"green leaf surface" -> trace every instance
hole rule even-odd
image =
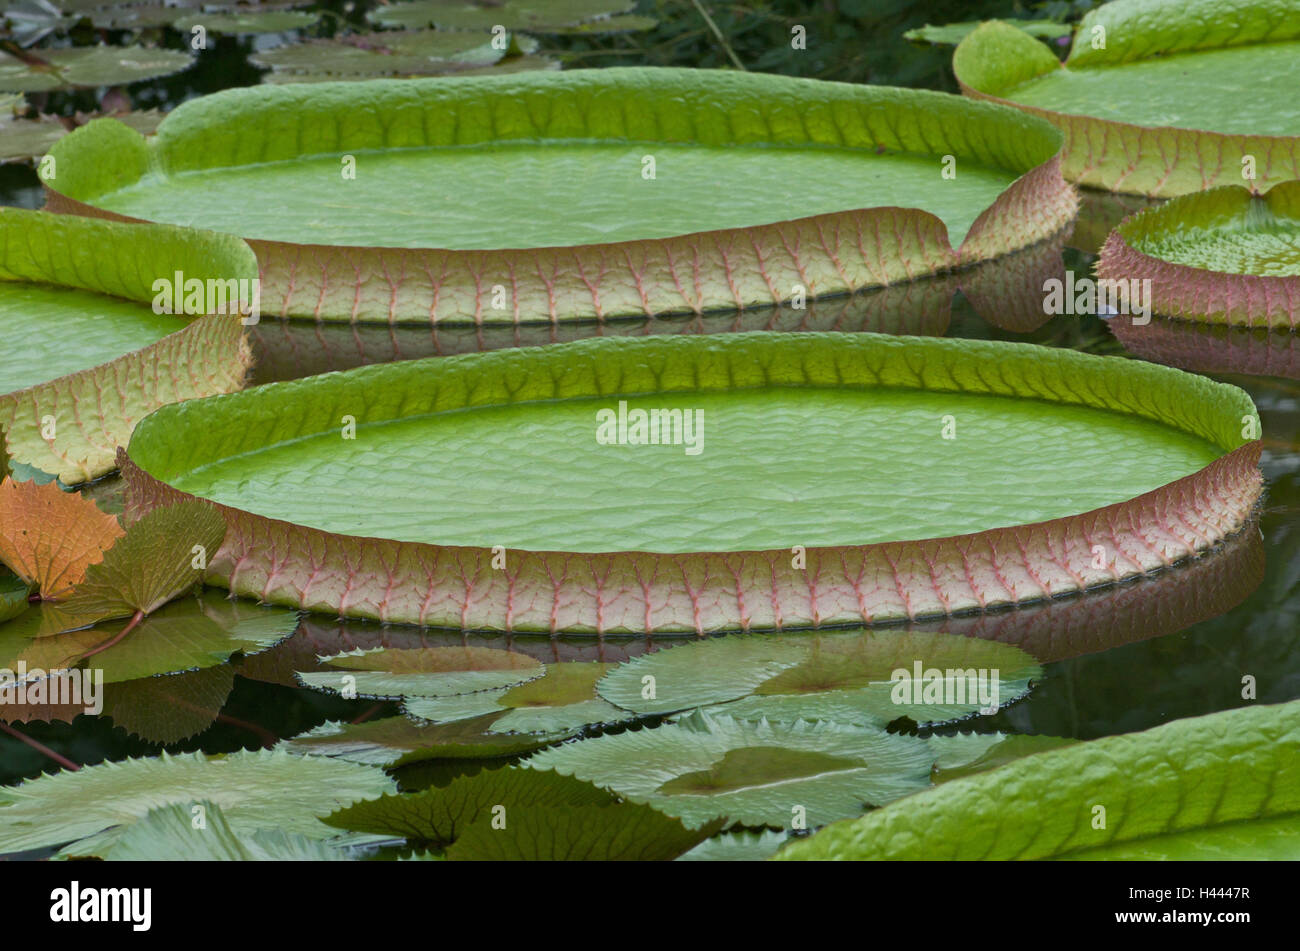
[[[1254,412],[1245,392],[1166,368],[1025,345],[847,334],[743,334],[714,337],[607,339],[370,367],[189,404],[150,415],[132,442],[128,480],[147,506],[191,495],[241,510],[211,575],[226,584],[238,559],[234,590],[269,600],[388,620],[473,628],[639,630],[672,622],[677,630],[749,627],[819,625],[987,607],[1108,583],[1166,565],[1212,543],[1239,525],[1259,492],[1251,445],[1243,445],[1242,418]],[[632,410],[660,410],[660,444],[640,444]],[[1176,533],[1154,506],[1209,506],[1187,515],[1197,534]],[[521,448],[548,479],[524,480],[500,461]],[[1205,489],[1207,502],[1188,490],[1222,467],[1234,474]],[[270,562],[262,538],[269,533],[287,554]],[[701,600],[695,590],[725,583],[726,596]],[[682,513],[683,484],[691,485],[689,518]],[[320,550],[326,562],[292,554]]]
[[[32,586],[16,575],[6,569],[0,569],[0,623],[7,621],[25,612],[29,607],[28,597],[32,592]]]
[[[196,280],[256,279],[257,263],[249,247],[230,237],[10,209],[0,211],[0,326],[9,342],[0,358],[0,424],[6,426],[11,456],[72,484],[102,475],[114,469],[116,445],[124,445],[137,420],[166,402],[229,391],[241,387],[250,357],[237,319],[212,316],[187,324],[184,318],[153,313],[156,279],[173,280],[177,271]],[[136,135],[117,120],[101,120]]]
[[[472,823],[446,851],[446,859],[456,861],[667,861],[677,858],[719,830],[722,819],[691,829],[678,820],[646,805],[626,803],[614,805],[543,807],[528,805],[506,810],[504,827],[494,826],[490,818]]]
[[[1147,305],[1155,312],[1173,318],[1258,327],[1294,329],[1300,324],[1300,182],[1283,182],[1260,194],[1232,185],[1180,197],[1127,219],[1115,229],[1103,248],[1097,271],[1100,277],[1149,288]]]
[[[239,751],[223,757],[211,757],[198,753],[111,762],[41,777],[4,790],[5,801],[0,801],[0,840],[7,851],[24,851],[77,841],[144,817],[153,809],[177,803],[187,810],[207,800],[219,804],[231,826],[242,834],[269,827],[319,840],[329,837],[333,831],[316,818],[342,806],[389,792],[394,786],[383,771],[324,758],[294,756],[284,753]],[[67,854],[88,855],[73,845]],[[96,849],[109,844],[101,838]]]
[[[278,828],[261,828],[250,831],[233,828],[218,803],[206,800],[190,806],[178,803],[153,809],[129,826],[103,856],[106,861],[336,861],[344,858],[339,851],[315,839]],[[202,827],[196,828],[194,806],[202,807]]]
[[[1300,807],[1300,701],[1285,704],[1252,706],[1173,722],[1138,733],[1112,736],[1022,758],[998,769],[954,781],[851,822],[838,823],[803,841],[792,843],[778,854],[781,859],[1014,859],[1103,857],[1188,859],[1213,857],[1254,858],[1274,853],[1297,859],[1297,823]]]
[[[607,787],[636,802],[643,802],[695,824],[721,816],[741,825],[787,828],[801,818],[809,828],[861,813],[867,805],[879,805],[928,786],[933,755],[923,741],[913,737],[827,723],[756,724],[698,712],[673,724],[575,741],[533,755],[523,764],[536,769],[555,771]]]
[[[605,806],[614,800],[609,792],[589,783],[554,773],[510,767],[455,779],[446,787],[381,797],[347,807],[325,818],[326,823],[341,829],[408,839],[412,844],[423,843],[441,847],[455,841],[467,828],[478,822],[493,819],[494,809],[504,808],[508,824],[512,810],[529,807],[537,808],[592,805]]]
[[[997,21],[984,24],[964,39],[954,55],[953,68],[964,89],[980,97],[1008,102],[1055,121],[1067,134],[1064,174],[1083,183],[1131,193],[1170,196],[1240,180],[1245,155],[1259,163],[1261,184],[1300,176],[1300,103],[1286,93],[1300,82],[1300,11],[1288,0],[1244,0],[1232,3],[1230,16],[1216,0],[1117,0],[1090,11],[1078,26],[1070,56],[1064,65],[1020,30]]]
[[[432,26],[445,30],[490,31],[498,25],[508,30],[519,29],[544,32],[549,28],[561,28],[585,23],[595,27],[604,19],[630,10],[635,4],[629,0],[505,0],[501,2],[469,2],[465,0],[414,0],[414,2],[395,3],[378,7],[368,15],[371,20],[385,27],[413,28]]]
[[[704,706],[737,719],[782,722],[825,720],[839,723],[882,726],[904,715],[919,724],[951,720],[1006,705],[1028,692],[1030,680],[1042,674],[1032,657],[1016,647],[987,640],[941,634],[883,631],[814,635],[722,637],[659,650],[623,664],[596,685],[601,697],[639,714],[668,713]],[[647,676],[653,686],[653,699],[647,699]]]
[[[6,53],[0,53],[0,91],[34,93],[72,88],[121,85],[175,73],[190,65],[191,57],[186,53],[174,50],[129,46],[95,46],[61,49],[43,49],[31,51],[44,63],[32,65]]]
[[[563,734],[575,732],[587,726],[612,724],[631,719],[632,715],[598,696],[596,683],[614,665],[595,662],[570,662],[546,665],[542,677],[511,687],[454,697],[413,699],[406,702],[404,709],[408,715],[439,723],[493,714],[498,714],[488,728],[488,733]]]
[[[156,675],[201,669],[224,663],[233,653],[254,654],[268,649],[291,634],[297,624],[297,612],[229,600],[212,591],[198,597],[182,599],[167,605],[145,619],[120,642],[94,655],[92,666],[103,671],[106,684],[122,683]],[[129,622],[112,621],[83,630],[50,636],[47,632],[52,628],[43,610],[33,610],[0,627],[0,665],[14,670],[19,662],[42,671],[73,666],[90,651],[113,640]]]
[[[217,553],[225,534],[225,520],[214,506],[193,502],[183,502],[145,513],[106,553],[102,561],[88,566],[85,579],[76,586],[73,594],[60,604],[61,609],[76,617],[95,617],[96,621],[142,612],[147,615],[202,582],[208,559]]]
[[[550,735],[515,735],[489,732],[488,728],[500,714],[436,724],[419,724],[405,717],[391,717],[354,724],[330,722],[282,742],[279,746],[291,752],[327,756],[367,765],[395,768],[432,759],[483,759],[509,756],[532,751],[568,736],[569,732]]]
[[[235,683],[235,669],[229,665],[218,665],[168,676],[154,676],[113,684],[105,690],[103,714],[128,733],[152,743],[174,744],[203,732],[213,724],[228,700]]]
[[[179,18],[172,24],[176,30],[188,33],[196,26],[201,26],[211,33],[239,35],[286,32],[310,27],[319,21],[320,13],[310,11],[267,10],[251,12],[212,13],[194,13]]]
[[[980,21],[969,21],[935,25],[927,25],[904,32],[903,37],[909,41],[934,45],[946,45],[955,46],[980,25]],[[1008,18],[1001,21],[1037,38],[1052,40],[1070,36],[1072,29],[1071,25],[1051,20],[1034,19],[1030,20]]]
[[[298,675],[304,685],[362,696],[394,698],[409,697],[451,697],[515,685],[542,676],[545,667],[536,659],[521,653],[490,648],[468,647],[435,647],[414,649],[385,649],[347,653],[322,660],[340,672],[302,673]]]
[[[789,838],[786,833],[766,829],[759,831],[743,830],[714,836],[702,842],[694,848],[678,857],[677,861],[761,861],[770,858]]]
[[[1008,253],[1055,234],[1072,217],[1076,203],[1053,164],[1060,138],[1048,124],[1015,112],[933,93],[713,70],[613,68],[425,79],[272,85],[235,89],[186,103],[172,112],[149,141],[92,122],[59,141],[51,151],[61,169],[50,207],[84,213],[88,204],[133,218],[181,223],[242,235],[253,241],[263,263],[263,305],[268,312],[336,321],[508,323],[688,312],[790,300],[798,283],[812,297],[907,280]],[[501,69],[536,65],[521,55],[501,63]],[[348,61],[393,59],[356,49]]]
[[[1052,736],[960,733],[951,736],[937,735],[928,738],[928,743],[936,755],[934,782],[939,784],[994,769],[1026,756],[1070,745],[1078,741],[1070,738]]]

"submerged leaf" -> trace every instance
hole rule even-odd
[[[757,724],[697,712],[677,723],[572,742],[533,755],[523,765],[541,770],[553,770],[611,788],[622,795],[695,823],[722,816],[742,825],[810,828],[862,812],[867,805],[879,805],[928,786],[933,755],[922,739],[868,728],[847,727],[829,723]]]
[[[315,818],[354,801],[376,797],[392,790],[394,784],[382,771],[323,758],[292,756],[286,753],[241,751],[215,758],[198,753],[106,763],[41,777],[6,789],[0,803],[0,843],[10,852],[42,848],[80,840],[146,816],[153,809],[175,803],[188,809],[205,799],[219,803],[233,829],[242,834],[269,827],[318,839],[330,837],[331,829]],[[97,836],[96,852],[79,851],[79,845],[64,850],[71,855],[97,854],[112,842]]]
[[[234,687],[235,669],[229,665],[220,665],[168,676],[152,676],[110,685],[105,689],[103,714],[128,733],[152,743],[174,744],[203,732],[214,723]]]
[[[6,477],[0,484],[0,560],[22,579],[37,588],[44,599],[51,600],[64,598],[85,578],[88,567],[101,561],[104,555],[124,533],[116,518],[100,511],[94,503],[74,492],[63,491],[57,483],[16,482]]]

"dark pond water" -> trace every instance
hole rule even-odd
[[[1018,643],[1045,664],[1043,678],[1025,699],[980,722],[978,728],[1088,738],[1148,728],[1165,721],[1240,706],[1242,677],[1257,678],[1259,702],[1279,702],[1300,697],[1300,414],[1300,357],[1292,334],[1202,329],[1159,319],[1140,329],[1093,317],[1043,317],[1041,279],[1070,270],[1083,277],[1104,234],[1138,202],[1088,194],[1074,234],[1003,261],[918,284],[815,304],[802,313],[778,310],[582,327],[562,339],[587,334],[700,333],[755,329],[863,330],[1028,342],[1159,362],[1207,374],[1246,389],[1259,407],[1266,444],[1261,465],[1268,487],[1256,520],[1228,543],[1198,559],[1126,585],[996,614],[913,626]],[[364,646],[413,646],[473,643],[517,649],[546,661],[571,659],[619,661],[656,647],[644,638],[503,637],[374,625],[311,615],[287,642],[238,666],[228,693],[209,702],[212,726],[166,749],[217,752],[268,745],[331,720],[355,721],[397,714],[396,704],[346,700],[294,686],[291,672],[312,670],[316,657]],[[493,338],[474,332],[320,327],[266,322],[255,329],[259,383],[374,362],[561,340],[550,328],[521,328]],[[31,740],[78,764],[156,753],[161,748],[104,720],[82,716],[71,723],[30,723],[20,728]],[[223,40],[187,75],[130,87],[137,104],[169,107],[200,92],[258,81],[243,60],[250,41]],[[0,785],[53,768],[51,757],[8,736],[0,736]],[[0,165],[0,203],[38,208],[42,198],[30,167]],[[421,786],[484,763],[434,762],[403,770],[404,785]],[[111,480],[91,490],[106,508],[120,505],[120,487]]]

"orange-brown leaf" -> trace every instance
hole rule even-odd
[[[84,577],[88,567],[102,560],[104,554],[124,533],[116,518],[99,510],[93,502],[76,493],[65,492],[55,483],[16,482],[8,478],[0,482],[0,561],[27,582],[36,584],[43,598],[56,599],[67,595]]]

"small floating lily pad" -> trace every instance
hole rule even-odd
[[[517,685],[541,676],[545,667],[535,659],[522,653],[482,647],[435,647],[416,649],[384,649],[352,652],[322,660],[337,672],[302,673],[298,676],[305,685],[359,696],[396,698],[409,697],[453,697]]]
[[[115,125],[91,123],[54,145],[60,178],[47,183],[51,208],[82,213],[101,208],[130,218],[186,224],[245,236],[262,263],[262,307],[267,314],[349,322],[495,324],[690,313],[833,294],[902,281],[1013,252],[1056,234],[1073,216],[1076,199],[1056,169],[1061,135],[1046,123],[1011,110],[934,93],[713,70],[613,68],[505,75],[277,85],[235,89],[183,103],[148,141]],[[358,49],[350,59],[382,59]]]
[[[0,91],[33,93],[80,87],[115,86],[171,74],[188,67],[192,59],[187,53],[174,50],[131,46],[95,46],[57,49],[43,49],[28,51],[32,60],[24,61],[10,53],[0,52]]]
[[[533,755],[523,765],[542,770],[552,770],[610,788],[630,800],[642,802],[694,824],[724,816],[735,824],[789,829],[800,820],[809,828],[861,814],[868,804],[877,806],[928,786],[933,755],[923,739],[872,729],[800,722],[792,724],[751,723],[698,712],[675,723],[572,742]]]
[[[1063,170],[1070,181],[1115,191],[1166,197],[1242,181],[1247,159],[1259,188],[1300,176],[1300,103],[1291,92],[1300,85],[1300,12],[1293,4],[1256,0],[1234,3],[1228,17],[1220,0],[1116,0],[1089,12],[1078,26],[1068,59],[1062,64],[1046,47],[1019,29],[996,20],[982,25],[959,44],[952,65],[966,94],[1014,105],[1056,123],[1067,135]]]
[[[490,31],[499,26],[507,30],[521,29],[536,32],[565,32],[580,28],[600,33],[605,26],[612,32],[632,28],[646,29],[656,21],[636,17],[634,23],[626,24],[624,15],[635,6],[633,0],[488,0],[484,2],[469,0],[415,0],[380,6],[370,12],[369,18],[380,26],[406,28],[433,26],[443,30]]]
[[[1017,648],[985,639],[898,631],[775,636],[724,637],[662,649],[619,666],[596,685],[601,697],[639,714],[670,713],[701,706],[737,719],[793,722],[800,719],[883,726],[904,715],[919,724],[944,721],[995,710],[1026,694],[1030,680],[1042,674],[1032,658]],[[652,697],[647,697],[646,677],[653,685]]]
[[[1300,180],[1276,185],[1263,194],[1254,194],[1242,186],[1231,185],[1175,199],[1127,219],[1108,237],[1097,266],[1098,276],[1131,288],[1149,287],[1149,307],[1156,313],[1169,317],[1250,327],[1296,328],[1300,325]]]
[[[1241,527],[1259,494],[1253,403],[1243,391],[1167,368],[1026,345],[857,334],[759,334],[603,340],[370,367],[162,409],[140,424],[124,472],[143,508],[194,495],[221,504],[229,525],[225,544],[209,565],[209,578],[263,600],[381,620],[494,630],[596,633],[772,629],[948,614],[1049,597],[1144,574],[1209,547]],[[656,443],[616,432],[619,416],[648,422],[654,408],[664,434]],[[519,479],[518,452],[546,479]]]

